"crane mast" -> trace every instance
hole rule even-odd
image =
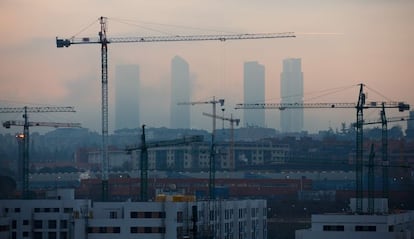
[[[230,140],[229,159],[229,165],[230,169],[235,169],[234,148],[234,124],[235,122],[237,127],[238,126],[240,122],[240,119],[234,119],[231,113],[230,118],[218,116],[218,115],[215,116],[211,114],[205,113],[203,111],[203,115],[219,119],[225,120],[230,122],[231,129],[230,130]]]
[[[363,197],[363,127],[363,109],[378,108],[384,109],[387,108],[395,108],[402,112],[410,109],[410,105],[403,102],[370,102],[366,103],[366,96],[363,90],[365,84],[359,84],[360,88],[359,89],[358,102],[356,103],[251,103],[253,104],[248,103],[236,104],[235,109],[276,109],[280,110],[304,108],[355,108],[356,110],[356,156],[355,160],[356,180],[356,213],[362,213],[363,211],[362,201]]]
[[[393,117],[387,118],[385,111],[385,103],[382,103],[382,108],[380,112],[380,119],[374,120],[364,121],[363,123],[364,125],[381,124],[382,137],[381,141],[382,145],[382,164],[380,165],[382,168],[382,198],[388,198],[389,194],[388,172],[388,168],[391,167],[388,158],[388,128],[387,126],[389,122],[399,122],[403,121],[414,120],[408,116],[398,117]],[[372,212],[373,210],[373,201],[372,197],[374,189],[373,178],[373,173],[367,178],[372,182],[368,186],[368,195],[371,195],[368,201],[371,205],[368,206],[368,210]],[[374,164],[369,162],[369,170],[373,170]],[[356,126],[355,122],[352,126]]]
[[[101,71],[102,93],[102,101],[101,105],[102,117],[102,144],[101,148],[102,154],[102,200],[107,202],[108,196],[108,145],[108,44],[113,43],[134,43],[157,42],[168,42],[191,41],[219,41],[236,40],[259,39],[286,38],[292,38],[296,37],[293,32],[275,33],[243,34],[206,35],[164,36],[155,36],[123,37],[116,37],[108,38],[106,34],[107,32],[107,18],[102,16],[99,18],[100,26],[100,31],[97,38],[84,37],[78,38],[73,37],[68,39],[65,39],[56,37],[56,44],[57,48],[69,47],[70,45],[81,44],[101,44]]]
[[[125,151],[129,152],[137,150],[140,150],[140,169],[141,173],[140,188],[141,192],[140,197],[141,201],[148,201],[148,148],[166,147],[170,146],[183,145],[192,143],[197,142],[202,142],[204,137],[200,135],[188,136],[179,139],[159,141],[146,142],[145,133],[145,125],[142,125],[141,144],[137,145],[127,146]]]
[[[45,122],[28,122],[28,113],[36,113],[59,112],[75,112],[73,107],[26,107],[10,107],[0,108],[0,113],[23,113],[24,121],[8,121],[4,122],[3,126],[10,129],[10,126],[23,126],[23,135],[21,136],[23,141],[23,154],[22,158],[23,160],[22,164],[23,168],[22,173],[22,199],[30,199],[29,190],[29,129],[30,126],[50,126]],[[50,123],[52,127],[60,127],[59,124],[61,123]]]
[[[213,200],[215,199],[215,170],[216,172],[215,163],[215,142],[216,120],[216,104],[220,104],[220,106],[223,106],[225,100],[223,99],[216,100],[214,95],[213,100],[209,101],[205,101],[185,102],[179,102],[178,105],[186,105],[207,104],[212,104],[212,119],[213,117],[212,125],[212,129],[211,144],[210,149],[209,168],[209,198]]]

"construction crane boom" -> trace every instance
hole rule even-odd
[[[67,123],[49,122],[28,122],[28,126],[30,127],[35,126],[52,127],[59,128],[80,128],[82,124],[78,123]],[[10,128],[12,126],[24,126],[26,122],[22,121],[10,120],[12,121],[7,121],[3,122],[3,126],[6,128]]]
[[[356,213],[362,213],[363,209],[362,205],[363,191],[363,121],[363,109],[378,108],[384,109],[387,108],[397,108],[401,112],[410,109],[410,105],[403,102],[366,102],[366,95],[363,90],[365,84],[359,84],[360,87],[358,97],[358,103],[252,103],[236,104],[235,109],[273,109],[284,110],[289,109],[312,108],[354,108],[357,110],[356,119],[356,157],[355,161],[356,177]]]
[[[414,120],[413,118],[410,118],[410,116],[392,117],[384,118],[386,116],[381,114],[381,119],[368,120],[364,120],[363,124],[365,125],[380,124],[384,122],[389,122],[387,123],[396,122],[400,122],[405,121]],[[351,124],[354,126],[356,126],[356,123]]]
[[[30,113],[37,113],[56,112],[76,112],[74,108],[75,107],[70,106],[66,107],[58,107],[60,106],[54,107],[51,106],[47,107],[29,107],[25,106],[27,107],[4,107],[0,108],[0,113],[25,113],[23,112]]]
[[[230,139],[229,158],[229,168],[234,170],[235,168],[234,149],[234,124],[235,122],[237,127],[238,126],[240,122],[240,119],[234,119],[231,113],[230,118],[226,117],[218,116],[220,115],[215,115],[215,116],[211,114],[203,112],[203,115],[219,119],[225,120],[230,122],[231,129],[230,130]]]
[[[170,140],[156,141],[146,143],[145,132],[145,125],[143,125],[142,128],[141,143],[138,145],[127,146],[125,150],[129,153],[132,151],[141,150],[140,167],[141,174],[140,187],[141,192],[140,196],[142,201],[148,201],[148,151],[147,153],[148,148],[152,148],[165,147],[190,144],[197,142],[203,142],[204,138],[202,135],[185,136],[182,138]]]
[[[281,33],[271,33],[249,34],[209,35],[193,35],[181,36],[177,35],[173,36],[158,36],[122,37],[107,37],[107,18],[102,16],[99,18],[100,26],[100,30],[97,37],[89,38],[91,37],[74,38],[74,37],[66,39],[56,37],[56,44],[57,48],[69,47],[70,45],[83,44],[101,44],[101,62],[102,102],[101,108],[102,114],[102,200],[106,201],[108,197],[108,144],[107,146],[108,138],[108,44],[113,43],[134,43],[157,42],[167,42],[190,41],[210,41],[215,40],[219,41],[236,40],[259,39],[282,38],[294,38],[295,36],[293,32]]]
[[[359,104],[353,103],[240,103],[236,105],[235,109],[276,109],[281,110],[292,109],[315,108],[357,108]],[[410,109],[410,105],[403,102],[368,102],[366,105],[365,103],[361,106],[363,109],[374,108],[382,108],[382,103],[385,103],[385,108],[398,108],[400,112]]]
[[[234,34],[212,35],[186,35],[182,36],[178,35],[170,36],[153,36],[131,37],[110,37],[106,38],[106,44],[115,43],[134,43],[157,42],[168,42],[191,41],[219,41],[236,40],[259,39],[284,38],[292,38],[296,35],[292,32],[285,32],[283,33],[269,33],[247,34]],[[80,44],[101,44],[101,39],[96,37],[91,38],[87,37],[82,38],[76,38],[62,39],[56,38],[56,44],[58,48],[67,47],[71,45]]]
[[[189,136],[185,136],[181,138],[171,140],[155,141],[146,142],[146,147],[149,148],[169,147],[170,146],[185,145],[190,143],[199,142],[203,142],[204,138],[202,135],[193,135]],[[142,149],[143,145],[142,143],[138,145],[135,145],[127,146],[125,150],[129,152]]]
[[[22,195],[23,199],[29,199],[29,127],[34,126],[46,126],[59,127],[58,125],[62,123],[31,122],[28,121],[28,113],[36,113],[59,112],[75,112],[74,107],[26,107],[10,107],[0,108],[0,113],[23,113],[24,121],[8,121],[4,122],[3,126],[10,129],[10,126],[23,126],[24,128],[22,137],[23,143],[23,160],[22,164],[23,168],[22,172]],[[40,123],[42,125],[36,125]],[[68,125],[70,123],[64,124]],[[65,126],[63,127],[69,127]]]

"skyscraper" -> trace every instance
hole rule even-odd
[[[244,62],[244,103],[254,103],[258,102],[263,104],[265,100],[265,67],[256,61],[249,62]],[[265,111],[260,111],[244,110],[244,125],[247,126],[265,127]]]
[[[176,55],[171,62],[171,91],[170,124],[170,128],[190,128],[190,105],[177,105],[177,103],[182,102],[189,102],[191,97],[189,67],[188,63],[182,58]]]
[[[303,103],[303,73],[301,69],[301,58],[289,58],[283,60],[283,70],[281,74],[280,86],[281,94],[281,103]],[[280,112],[281,119],[281,132],[299,132],[303,130],[303,109],[287,109]]]
[[[140,88],[139,79],[139,65],[116,65],[115,102],[115,130],[127,128],[131,129],[140,127],[139,116],[139,92]]]

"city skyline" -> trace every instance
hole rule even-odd
[[[170,100],[169,61],[175,55],[180,55],[192,65],[191,79],[195,79],[192,100],[210,99],[214,96],[225,99],[225,113],[241,119],[242,111],[233,111],[234,104],[243,102],[243,61],[257,61],[266,66],[266,102],[279,102],[279,75],[281,71],[280,61],[286,58],[302,58],[306,63],[301,71],[306,72],[305,102],[310,98],[315,102],[357,102],[357,86],[339,96],[313,99],[306,94],[363,83],[381,94],[368,94],[368,101],[379,100],[414,102],[411,82],[414,77],[414,49],[411,45],[414,35],[412,26],[414,3],[408,0],[359,2],[355,0],[343,2],[321,1],[311,2],[300,0],[292,2],[272,1],[255,2],[235,1],[184,2],[174,1],[165,4],[141,1],[120,3],[109,0],[101,3],[73,1],[58,5],[51,1],[38,2],[15,1],[5,1],[1,3],[0,13],[2,41],[0,45],[0,90],[2,107],[20,105],[73,105],[78,112],[70,116],[30,115],[31,119],[62,121],[76,121],[96,131],[100,132],[100,55],[98,46],[72,46],[67,49],[56,49],[55,37],[88,36],[97,36],[99,24],[84,28],[101,15],[108,17],[108,36],[165,35],[159,32],[174,34],[215,34],[219,31],[248,33],[293,31],[298,36],[294,39],[281,39],[249,41],[159,43],[109,45],[109,132],[115,129],[114,108],[115,66],[119,64],[139,64],[142,76],[142,85],[146,90],[141,97],[141,122],[153,127],[168,126]],[[306,111],[305,130],[314,131],[340,127],[342,121],[349,123],[355,121],[355,112],[350,110],[332,112],[322,111]],[[193,127],[211,130],[211,120],[200,113],[210,111],[210,107],[192,107]],[[280,111],[266,111],[267,126],[278,129]],[[21,119],[21,115],[1,114],[0,121]],[[135,24],[159,31],[149,32],[128,28]],[[132,24],[121,24],[118,17],[137,20]],[[377,118],[378,112],[367,113],[366,117]],[[394,116],[395,112],[390,110],[389,115]],[[0,132],[12,132],[2,128]],[[185,25],[186,29],[177,27]]]

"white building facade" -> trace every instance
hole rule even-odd
[[[356,239],[410,239],[414,238],[414,212],[412,211],[394,214],[370,215],[344,214],[330,214],[312,215],[311,229],[297,230],[295,236],[296,239],[347,239],[351,238]]]
[[[198,239],[204,237],[226,239],[262,239],[267,238],[267,204],[265,200],[227,200],[203,201],[185,200],[184,196],[173,197],[175,199],[153,202],[93,202],[89,200],[75,200],[70,196],[58,194],[59,199],[37,200],[0,200],[0,238],[11,239],[100,239],[129,239],[136,238],[157,239],[194,238],[196,234]]]

